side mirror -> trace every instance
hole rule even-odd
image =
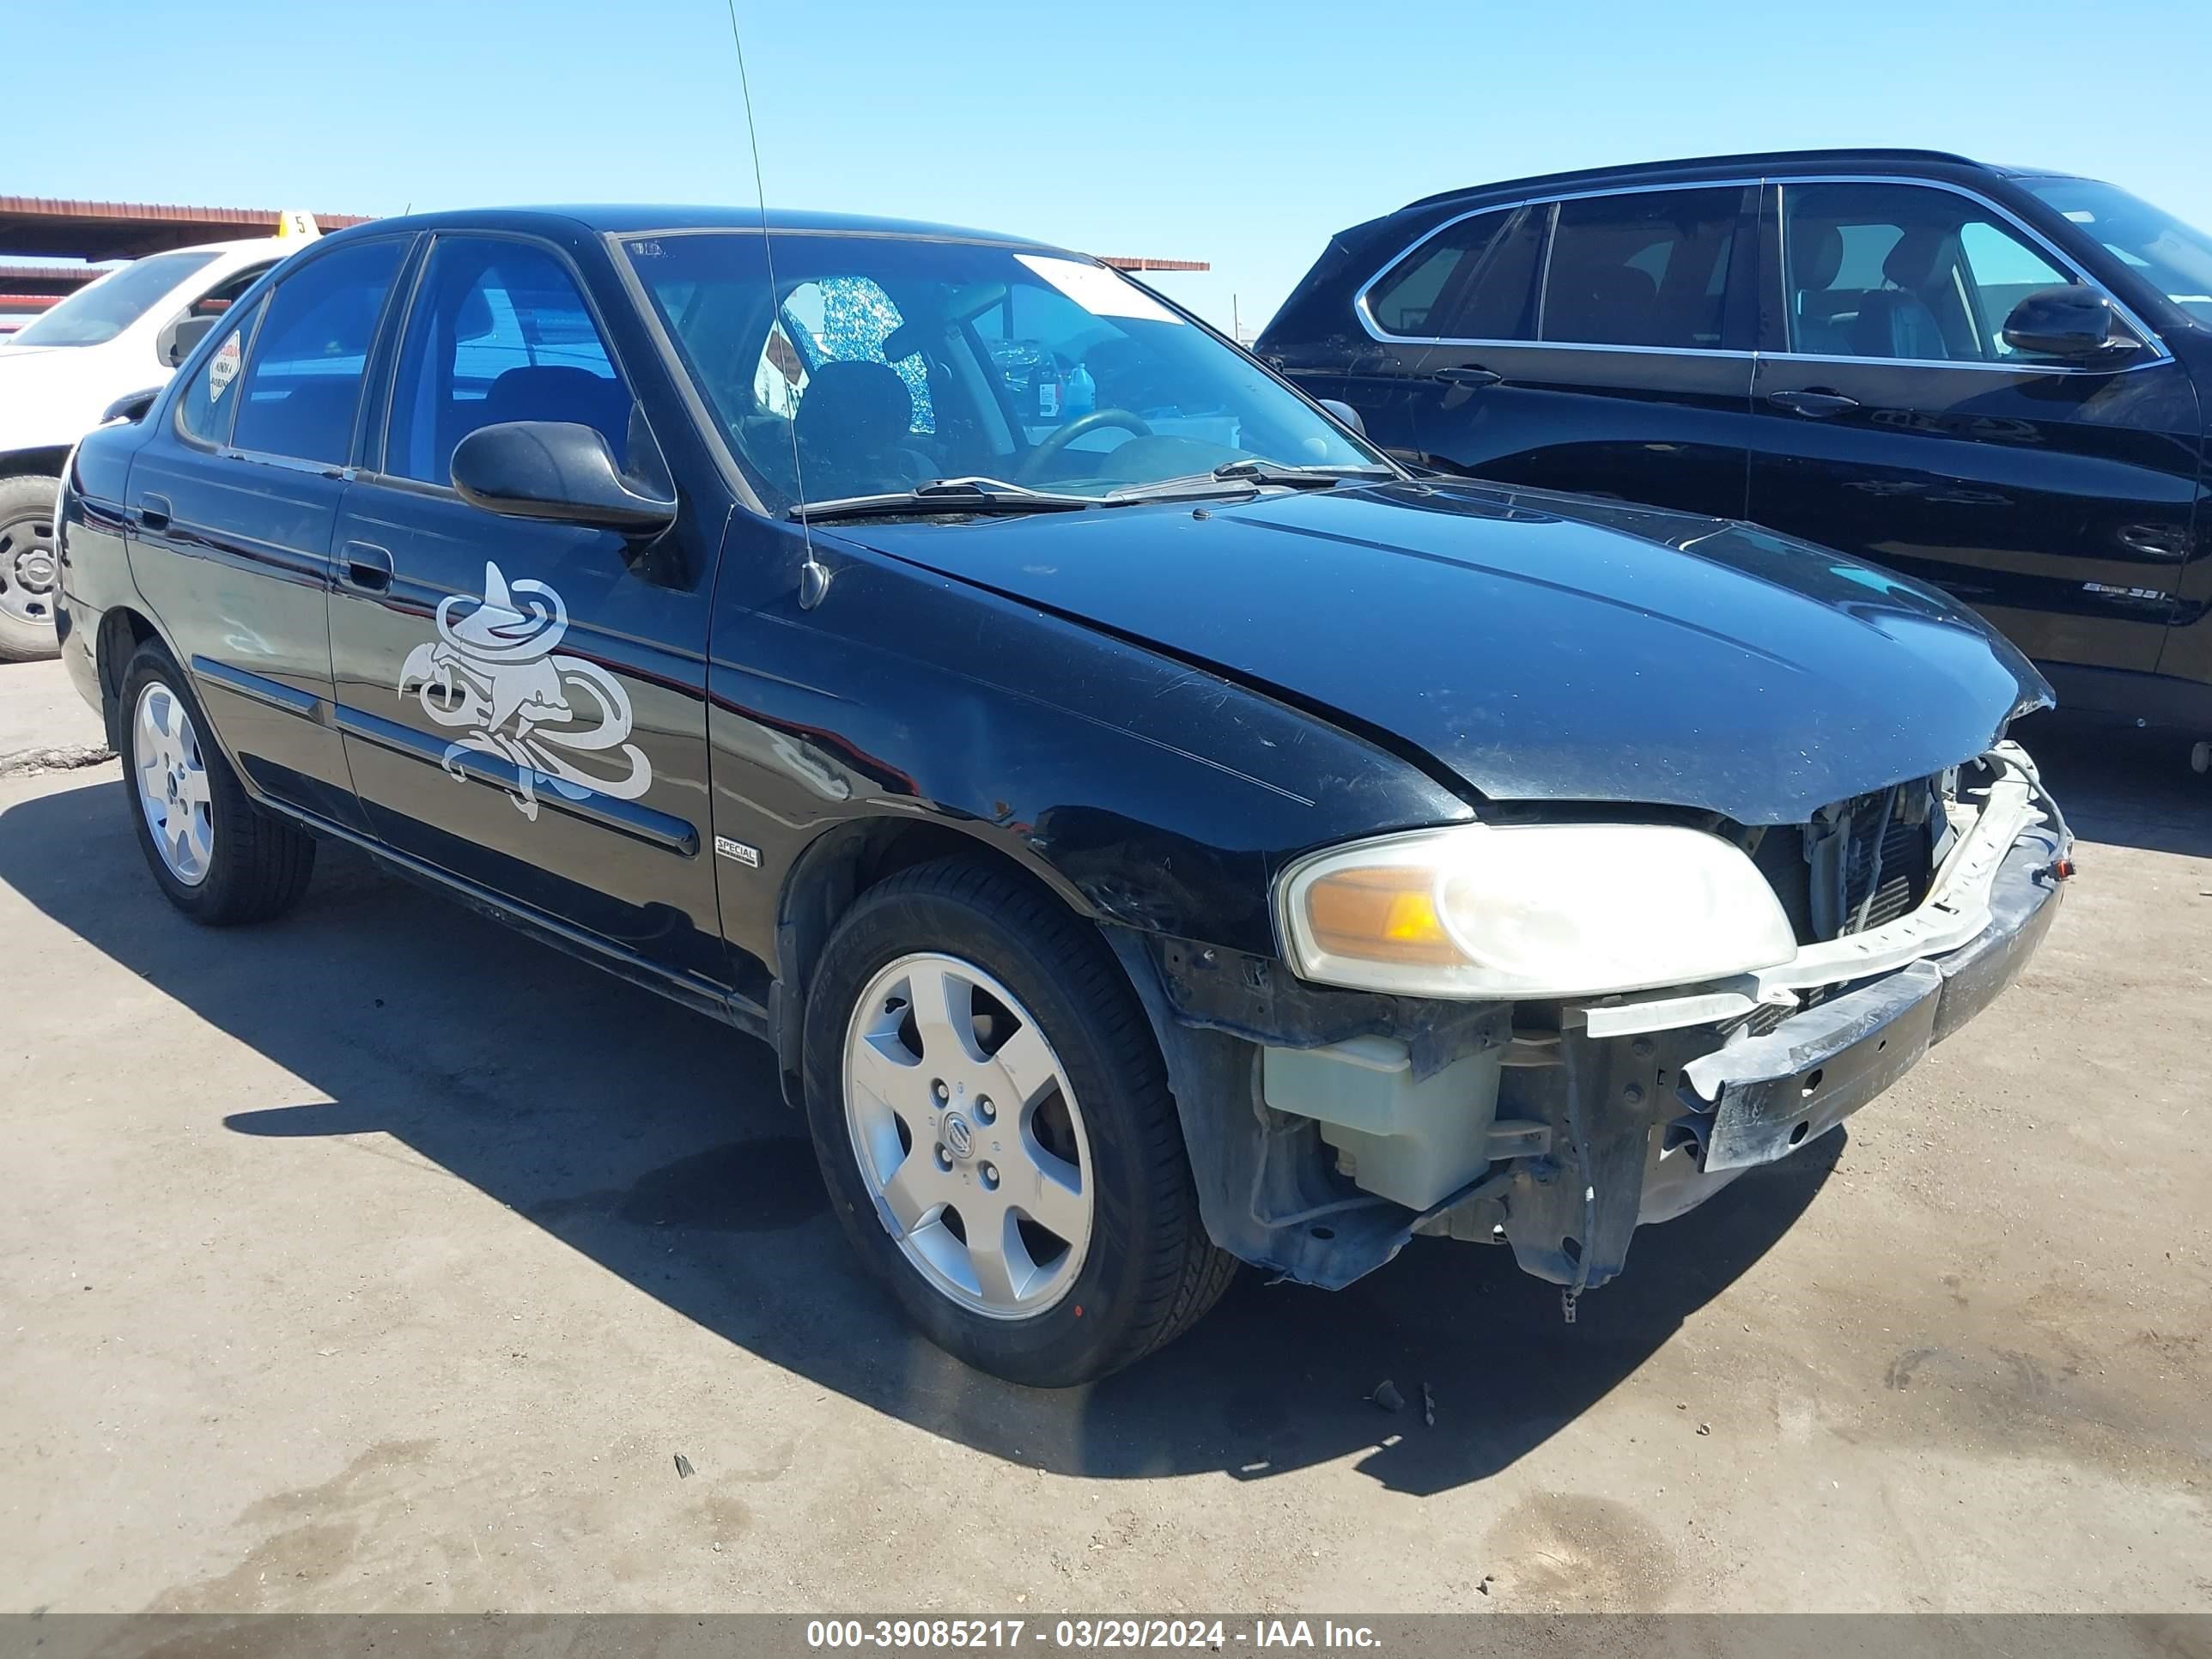
[[[620,472],[605,437],[594,427],[561,422],[517,422],[489,425],[466,434],[454,450],[451,469],[453,487],[471,505],[507,516],[565,523],[641,536],[661,532],[675,521],[678,506],[672,495],[657,492]]]
[[[185,317],[173,323],[166,332],[161,355],[165,365],[173,368],[180,365],[199,343],[222,319],[221,313],[202,317]]]
[[[1331,398],[1316,399],[1320,406],[1355,433],[1364,437],[1366,434],[1363,419],[1353,407],[1340,400]]]
[[[116,420],[133,423],[143,420],[163,390],[159,386],[130,393],[112,402],[103,411],[99,424],[105,425]]]
[[[2063,358],[2087,358],[2136,343],[2118,323],[2109,301],[2100,292],[2085,285],[2073,284],[2039,290],[2021,298],[2007,319],[2002,330],[2003,341],[2017,351]]]

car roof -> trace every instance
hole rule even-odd
[[[299,246],[308,246],[307,242],[285,242],[283,238],[267,237],[191,245],[186,246],[159,249],[122,262],[126,264],[172,254],[198,253],[226,256],[246,254],[280,248],[289,252]]]
[[[1508,191],[1547,189],[1585,184],[1598,185],[1696,178],[1717,171],[1771,170],[1785,173],[1806,168],[1844,166],[1913,167],[1995,174],[2010,172],[1950,151],[1899,148],[1844,148],[1838,149],[1769,151],[1671,159],[1522,177],[1459,187],[1407,203],[1402,212]]]
[[[757,233],[763,228],[794,234],[839,234],[991,243],[1032,249],[1053,247],[1035,239],[930,222],[827,212],[697,204],[584,204],[456,210],[370,221],[335,234],[354,237],[400,231],[492,228],[546,230],[580,227],[601,234],[631,234],[660,231],[726,230]]]

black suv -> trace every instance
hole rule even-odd
[[[1706,158],[1527,179],[1432,197],[1338,235],[1260,339],[1256,350],[1314,395],[1349,403],[1385,447],[1447,472],[1603,495],[1755,523],[1838,548],[1938,585],[1989,617],[2044,669],[2066,706],[2212,734],[2212,514],[2203,507],[2207,407],[2212,401],[2212,240],[2110,185],[1919,151],[1849,150]]]
[[[1194,318],[1092,259],[1015,239],[871,222],[635,209],[461,214],[384,222],[325,238],[249,293],[161,394],[82,441],[59,500],[63,654],[125,759],[125,801],[155,883],[185,914],[211,925],[270,918],[299,897],[319,840],[335,839],[774,1044],[851,1238],[928,1334],[978,1364],[1035,1384],[1089,1379],[1172,1338],[1218,1296],[1237,1260],[1331,1287],[1386,1262],[1416,1231],[1500,1243],[1571,1297],[1617,1274],[1636,1226],[1676,1214],[1857,1109],[2002,988],[2056,915],[2067,835],[2007,725],[2049,694],[2019,653],[1941,595],[1817,548],[1644,507],[1413,479]]]

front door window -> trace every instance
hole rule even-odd
[[[2003,339],[2004,324],[2021,298],[2072,280],[2047,254],[1973,198],[1934,187],[1899,183],[1786,185],[1783,192],[1784,262],[1790,350],[1809,355],[1928,362],[2016,363],[2057,362],[2020,351]]]
[[[591,426],[605,438],[618,467],[627,464],[632,398],[572,276],[556,254],[534,244],[495,238],[441,237],[432,250],[406,330],[394,392],[383,469],[388,475],[449,486],[452,454],[464,436],[483,426],[515,421],[565,422]]]

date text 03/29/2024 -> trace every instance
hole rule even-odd
[[[1379,1644],[1370,1626],[1297,1619],[1255,1620],[1247,1626],[1218,1619],[1085,1618],[1054,1620],[935,1618],[925,1620],[816,1620],[807,1623],[806,1644],[812,1650],[865,1649],[887,1650],[1015,1649],[1034,1644],[1058,1650],[1167,1649],[1220,1652],[1228,1648],[1345,1650],[1370,1649]]]

